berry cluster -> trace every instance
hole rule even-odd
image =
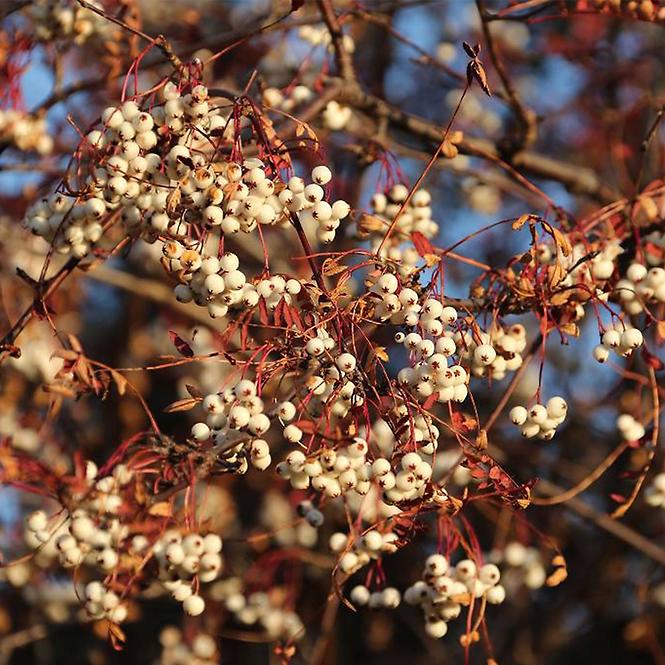
[[[248,379],[241,379],[232,388],[228,388],[220,393],[212,393],[205,396],[201,404],[207,414],[205,422],[196,422],[191,429],[192,438],[200,444],[212,440],[227,464],[235,468],[237,473],[243,474],[248,469],[248,457],[254,467],[263,470],[271,464],[270,451],[267,442],[261,438],[269,429],[271,425],[270,417],[266,414],[264,401],[259,397],[256,383]]]
[[[36,39],[43,42],[60,41],[70,41],[76,44],[82,44],[89,40],[97,39],[101,41],[110,38],[115,26],[100,16],[79,4],[74,0],[35,0],[27,5],[25,12],[33,26]],[[96,0],[89,0],[89,4],[101,9],[103,8]]]
[[[630,414],[625,413],[618,416],[616,424],[619,431],[625,441],[634,442],[638,441],[644,437],[645,433],[645,428],[643,424],[638,421]]]
[[[342,572],[348,575],[353,574],[372,561],[378,559],[382,553],[392,553],[396,551],[398,538],[394,532],[390,531],[381,532],[372,528],[359,538],[352,540],[345,534],[337,531],[330,536],[329,545],[332,551],[341,554],[338,565]]]
[[[298,29],[298,36],[313,46],[326,46],[329,52],[333,53],[334,50],[330,33],[326,26],[320,24],[318,25],[304,25]],[[355,50],[355,43],[350,34],[343,34],[341,40],[341,46],[347,53],[352,54]]]
[[[383,245],[382,255],[400,265],[399,270],[405,275],[412,273],[420,258],[415,248],[408,245],[402,248],[401,244],[410,239],[412,233],[418,232],[428,239],[435,237],[440,227],[432,218],[431,196],[428,190],[421,188],[414,193],[396,223],[389,242]],[[396,184],[385,193],[381,192],[374,194],[370,202],[372,212],[379,222],[375,228],[369,227],[372,251],[377,251],[384,238],[386,231],[393,221],[409,195],[409,189],[403,184]]]
[[[502,380],[508,372],[516,371],[523,363],[522,354],[526,347],[526,331],[523,325],[515,324],[505,328],[498,324],[492,326],[488,332],[479,331],[475,336],[469,331],[457,333],[454,338],[460,351],[460,362],[464,361],[470,365],[470,371],[473,376],[480,377],[489,374],[493,380]]]
[[[653,507],[658,507],[665,508],[665,473],[661,472],[655,476],[645,492],[645,500],[647,504]]]
[[[169,530],[161,536],[153,546],[152,550],[159,565],[159,579],[177,601],[182,602],[184,611],[189,615],[196,616],[201,615],[205,608],[205,601],[192,587],[198,588],[200,583],[210,583],[218,577],[222,569],[222,540],[217,534],[211,533],[204,535],[197,533],[182,534],[176,530]]]
[[[421,606],[425,617],[425,630],[430,637],[439,638],[445,636],[448,630],[448,623],[460,616],[463,606],[467,606],[475,599],[485,598],[489,604],[501,604],[505,599],[506,593],[504,587],[499,582],[501,575],[497,566],[493,564],[486,564],[478,568],[472,560],[464,559],[451,568],[448,561],[442,554],[434,554],[427,559],[421,580],[408,588],[404,595],[404,599],[408,604]]]
[[[368,449],[366,440],[358,437],[351,444],[338,450],[330,448],[321,448],[309,456],[300,450],[291,451],[283,462],[277,465],[276,470],[283,478],[288,479],[294,489],[308,489],[311,483],[312,489],[330,498],[335,498],[352,491],[362,495],[367,494],[370,488],[371,468],[366,459]],[[285,438],[292,438],[292,433],[289,428],[295,428],[294,424],[285,428]]]
[[[400,604],[402,599],[399,590],[393,587],[386,587],[381,590],[372,591],[367,587],[363,585],[357,585],[350,592],[349,597],[352,603],[357,606],[367,606],[372,609],[396,609]]]
[[[215,639],[206,633],[198,632],[190,639],[186,639],[180,630],[174,626],[168,626],[161,630],[159,638],[162,649],[160,660],[154,665],[219,665],[220,657]]]
[[[593,353],[594,357],[598,362],[602,363],[606,362],[609,357],[611,351],[621,357],[628,357],[632,354],[634,350],[642,346],[644,340],[641,331],[637,328],[625,326],[623,323],[619,322],[604,332],[601,338],[601,343],[594,348]]]
[[[509,416],[512,423],[521,428],[522,435],[527,438],[537,437],[544,440],[552,439],[558,426],[565,420],[568,410],[568,406],[565,400],[559,396],[554,396],[548,400],[546,405],[536,404],[528,409],[523,406],[516,406],[511,409]]]
[[[634,261],[628,268],[625,276],[616,283],[614,292],[619,299],[624,310],[630,315],[636,315],[642,313],[650,302],[656,304],[665,302],[665,268],[657,265],[650,267]]]
[[[90,620],[107,619],[113,623],[119,624],[125,621],[128,613],[126,605],[122,603],[120,597],[101,582],[94,581],[87,584],[84,591],[85,601],[85,610]]]
[[[294,108],[310,100],[314,97],[313,91],[308,87],[304,85],[297,85],[289,88],[284,92],[277,88],[271,87],[266,88],[262,94],[263,103],[268,107],[287,112],[293,112]]]
[[[503,567],[502,583],[509,592],[515,592],[521,585],[533,590],[544,587],[547,577],[547,572],[540,550],[534,547],[528,547],[517,541],[513,541],[506,544],[503,550],[493,550],[488,558],[494,563]]]
[[[284,595],[279,587],[272,587],[269,592],[258,591],[248,594],[244,592],[242,581],[236,577],[232,577],[216,584],[212,592],[214,599],[222,602],[235,621],[243,626],[258,628],[262,632],[268,635],[271,640],[281,640],[287,642],[300,640],[305,635],[305,627],[300,618],[295,612],[284,607]]]
[[[236,124],[222,106],[213,103],[205,86],[197,84],[184,96],[175,84],[169,82],[161,88],[162,103],[143,108],[136,101],[127,101],[119,107],[109,107],[102,114],[102,127],[89,133],[80,151],[89,157],[91,173],[81,179],[82,193],[74,198],[64,194],[56,194],[39,202],[28,211],[26,221],[33,232],[53,242],[57,251],[82,257],[102,235],[101,221],[118,210],[126,232],[152,242],[161,239],[168,272],[178,277],[177,297],[184,301],[193,299],[201,305],[211,304],[215,317],[227,306],[242,303],[248,278],[236,267],[224,274],[217,266],[217,250],[205,249],[213,243],[201,243],[201,235],[249,233],[259,226],[289,226],[293,215],[301,216],[303,223],[314,222],[319,242],[331,242],[340,223],[350,212],[349,204],[342,200],[327,202],[324,189],[333,177],[325,165],[314,167],[309,184],[295,175],[285,183],[277,176],[270,176],[266,164],[256,157],[239,163],[217,157],[219,140],[233,140]],[[255,294],[248,297],[255,305],[258,299]]]
[[[7,144],[25,152],[35,152],[41,155],[47,155],[52,152],[54,145],[54,138],[50,135],[45,116],[37,116],[14,109],[0,109],[0,146]]]

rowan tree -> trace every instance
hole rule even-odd
[[[0,479],[3,485],[0,650],[1,663],[301,663],[311,665],[342,663],[663,663],[665,474],[659,449],[665,332],[664,5],[657,0],[328,0],[261,2],[112,0],[7,0],[0,9],[0,299]]]

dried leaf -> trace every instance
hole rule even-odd
[[[551,575],[546,579],[546,586],[553,587],[557,586],[567,579],[568,573],[566,567],[562,566],[555,569]]]
[[[653,221],[657,220],[659,215],[658,207],[655,201],[649,196],[643,194],[638,197],[638,201],[640,205],[644,211],[648,220]]]
[[[192,357],[195,355],[189,344],[182,339],[178,334],[173,331],[169,331],[169,336],[172,342],[180,354],[186,357]]]
[[[170,214],[174,214],[177,208],[180,203],[181,197],[181,191],[179,186],[176,186],[170,193],[167,198],[166,205],[166,212]]]
[[[554,289],[566,276],[567,272],[563,266],[557,261],[550,267],[549,274],[549,285],[550,289]]]
[[[128,382],[126,378],[119,373],[118,371],[111,369],[110,372],[113,379],[116,385],[118,392],[121,396],[125,394]]]
[[[550,227],[552,230],[552,234],[557,245],[561,250],[564,256],[568,257],[572,252],[572,246],[567,236],[557,229]]]
[[[174,402],[166,407],[165,406],[164,412],[169,413],[191,410],[193,408],[201,401],[197,398],[185,398]]]
[[[170,503],[166,501],[162,501],[154,504],[149,508],[148,513],[153,516],[170,517],[172,514],[172,507]]]
[[[453,142],[448,139],[443,143],[441,150],[442,153],[446,158],[451,159],[457,156],[459,153],[458,147],[454,145]]]
[[[569,300],[572,294],[572,289],[566,289],[565,291],[561,291],[556,293],[551,296],[550,301],[551,306],[560,306]]]
[[[411,234],[411,239],[413,243],[415,248],[420,256],[424,257],[429,254],[430,255],[435,254],[435,249],[429,240],[421,233],[416,231]]]
[[[532,219],[532,214],[524,214],[515,220],[512,225],[512,230],[518,230],[524,226],[526,222]]]
[[[580,331],[579,326],[575,323],[571,321],[566,323],[559,326],[559,329],[562,333],[576,337],[579,337]]]
[[[385,347],[381,346],[377,346],[373,348],[373,353],[375,357],[384,362],[389,362],[389,356],[387,352]]]
[[[343,265],[340,265],[337,258],[329,257],[323,262],[322,267],[322,271],[325,276],[331,276],[346,271],[347,267]]]

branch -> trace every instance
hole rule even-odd
[[[512,166],[534,176],[559,182],[567,187],[570,191],[588,196],[603,203],[615,201],[619,197],[618,193],[607,187],[594,171],[576,164],[562,162],[528,150],[521,150],[510,156],[503,156],[494,142],[485,139],[466,137],[456,146],[462,154],[483,158],[498,165],[514,177]],[[358,86],[346,85],[339,99],[344,103],[377,118],[385,118],[394,128],[404,130],[417,137],[438,143],[441,139],[442,129],[440,125],[408,113],[378,97],[365,92]]]
[[[519,124],[520,134],[514,148],[519,149],[533,145],[537,136],[537,121],[536,114],[521,101],[499,57],[495,42],[490,31],[488,20],[488,15],[485,9],[484,0],[476,0],[483,33],[487,45],[491,60],[504,89],[508,101],[514,112]]]
[[[352,60],[351,54],[345,49],[343,41],[343,35],[340,24],[332,6],[331,0],[317,0],[317,4],[331,37],[332,44],[334,49],[337,68],[342,79],[346,82],[350,83],[356,81],[356,75]]]

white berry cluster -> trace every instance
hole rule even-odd
[[[267,106],[284,111],[288,113],[293,111],[296,107],[314,98],[314,94],[311,88],[301,84],[288,88],[284,91],[274,87],[269,87],[264,90],[262,94],[263,103]]]
[[[265,89],[262,96],[263,102],[266,106],[288,113],[292,112],[301,105],[315,98],[315,93],[307,86],[300,84],[283,91],[277,88],[271,87]],[[340,131],[345,128],[352,116],[351,108],[342,104],[335,100],[330,100],[321,113],[321,120],[325,128],[335,131]]]
[[[597,249],[590,260],[586,260],[590,253],[589,244],[577,243],[572,246],[572,250],[567,257],[558,252],[552,243],[540,243],[536,249],[536,259],[541,264],[550,264],[556,261],[566,270],[565,277],[557,284],[562,287],[570,287],[576,285],[591,285],[606,281],[611,278],[614,272],[617,257],[624,251],[617,240],[610,240]]]
[[[360,607],[367,606],[372,609],[396,609],[400,604],[402,599],[399,590],[394,587],[386,587],[380,590],[371,591],[369,588],[363,585],[357,585],[350,591],[349,598],[353,604]]]
[[[38,116],[14,109],[0,109],[0,145],[7,144],[25,152],[35,152],[41,155],[47,155],[52,152],[54,144],[53,139],[49,132],[45,116]]]
[[[321,448],[308,455],[299,449],[289,452],[285,460],[277,465],[276,469],[280,476],[288,480],[294,489],[308,489],[311,484],[312,489],[330,498],[335,498],[352,491],[364,496],[370,490],[371,467],[366,460],[368,449],[367,442],[358,436],[351,444],[338,450],[330,448]],[[292,439],[294,425],[289,425],[284,431],[285,438]],[[298,430],[300,438],[303,432]]]
[[[619,431],[625,441],[638,441],[644,437],[645,433],[645,427],[631,415],[625,413],[618,416],[616,424]]]
[[[390,531],[381,532],[376,529],[371,529],[360,537],[354,540],[342,532],[336,532],[331,535],[329,545],[332,551],[341,555],[338,564],[341,571],[348,575],[353,574],[372,561],[378,559],[384,553],[392,553],[396,551],[398,538],[394,532]]]
[[[203,632],[198,632],[191,638],[186,640],[181,631],[174,626],[166,626],[160,633],[159,640],[162,647],[162,651],[159,659],[153,665],[219,665],[220,657],[215,638]]]
[[[297,393],[302,403],[306,403],[308,412],[315,416],[323,414],[325,410],[333,420],[346,417],[352,407],[359,407],[365,402],[362,389],[363,381],[358,375],[356,356],[349,352],[335,353],[336,342],[321,325],[314,336],[300,341],[305,345],[300,354],[307,360],[308,369],[302,382],[297,386]],[[297,426],[293,424],[284,429],[284,436],[288,442],[297,443],[301,440],[302,434]],[[284,421],[291,421],[295,415],[295,410],[284,403],[280,408],[280,418]]]
[[[30,427],[23,427],[13,413],[9,411],[0,414],[0,436],[11,437],[11,445],[15,449],[30,453],[38,453],[43,443],[37,430]]]
[[[397,333],[395,340],[411,352],[413,366],[405,367],[398,372],[397,379],[399,385],[410,390],[416,399],[422,402],[435,393],[437,401],[444,403],[452,401],[463,402],[468,396],[468,373],[460,364],[448,365],[448,355],[455,346],[454,340],[449,337],[440,337],[436,343],[427,339],[423,340],[419,333]]]
[[[92,581],[86,585],[84,591],[85,603],[84,608],[90,620],[107,619],[113,623],[119,624],[125,621],[127,617],[127,606],[123,603],[117,593],[111,590],[101,582],[97,581]]]
[[[423,496],[432,477],[432,467],[430,463],[423,459],[419,453],[413,452],[408,452],[400,459],[398,467],[393,467],[389,460],[380,457],[374,460],[371,468],[372,478],[383,491],[383,499],[389,503],[397,503],[416,499]]]
[[[527,345],[526,331],[523,325],[519,324],[512,325],[506,328],[498,324],[491,327],[488,333],[480,331],[473,335],[471,331],[457,332],[453,338],[460,353],[460,362],[468,363],[473,376],[481,377],[490,374],[493,380],[502,380],[508,372],[516,371],[523,363],[522,355]]]
[[[349,205],[343,200],[328,202],[325,189],[333,177],[326,165],[313,167],[310,184],[295,175],[285,183],[269,174],[266,165],[256,157],[240,163],[218,159],[216,147],[220,140],[233,140],[235,125],[221,106],[213,103],[205,86],[197,85],[184,95],[174,83],[167,83],[161,90],[162,103],[142,109],[136,101],[128,101],[117,107],[109,107],[101,114],[102,127],[89,133],[82,147],[90,157],[90,174],[82,177],[82,195],[76,198],[58,194],[38,202],[27,212],[26,221],[33,232],[54,243],[59,252],[83,256],[101,236],[101,220],[114,211],[118,211],[127,233],[153,242],[159,238],[163,241],[168,270],[183,276],[179,294],[182,299],[206,300],[204,282],[209,278],[213,296],[242,290],[248,280],[236,267],[234,277],[227,280],[213,270],[216,254],[209,254],[201,247],[200,231],[206,230],[228,235],[251,232],[259,225],[289,226],[291,214],[317,223],[317,236],[321,242],[331,242],[340,223],[349,213]],[[195,289],[186,290],[193,279]],[[242,295],[237,294],[230,299],[242,300]]]
[[[194,249],[187,249],[178,241],[169,241],[163,244],[163,253],[167,260],[165,267],[169,273],[179,279],[181,283],[174,288],[174,295],[178,301],[184,303],[194,301],[198,306],[206,307],[211,319],[225,316],[231,307],[252,307],[260,300],[257,291],[253,285],[247,282],[247,276],[240,269],[240,260],[236,254],[229,252],[220,257],[205,254]]]
[[[644,339],[640,330],[631,326],[627,326],[620,322],[607,329],[603,334],[601,338],[601,343],[594,348],[593,353],[594,357],[598,362],[603,363],[607,361],[611,352],[613,352],[620,357],[628,357],[632,354],[634,350],[642,346]]]
[[[430,239],[437,235],[440,226],[432,219],[431,196],[428,190],[422,188],[415,191],[404,211],[399,218],[388,242],[383,245],[382,255],[399,263],[404,261],[406,265],[399,269],[406,274],[412,272],[420,257],[412,245],[400,249],[400,244],[408,240],[413,232],[417,232]],[[377,250],[382,241],[386,231],[393,221],[409,194],[409,188],[403,184],[396,184],[387,191],[375,193],[370,202],[371,209],[375,216],[384,221],[386,225],[381,225],[372,236],[371,243],[373,251]]]
[[[375,309],[375,315],[382,320],[390,319],[391,323],[398,324],[404,324],[410,327],[420,326],[424,332],[436,337],[441,336],[446,326],[452,326],[458,318],[457,311],[452,307],[443,305],[440,301],[433,298],[427,298],[421,304],[419,295],[414,289],[406,287],[400,287],[400,280],[392,273],[385,273],[379,277],[370,290],[376,300]]]
[[[74,567],[84,563],[96,565],[103,570],[111,570],[118,561],[117,548],[127,536],[127,529],[116,516],[120,510],[123,500],[121,493],[124,487],[130,483],[133,477],[132,471],[122,464],[117,465],[111,475],[96,479],[98,469],[91,461],[86,464],[86,480],[89,488],[81,495],[78,507],[65,521],[66,532],[60,532],[55,541],[61,564],[66,567]],[[44,511],[36,511],[27,517],[25,538],[28,545],[36,549],[54,537],[53,530]]]
[[[25,11],[33,26],[35,36],[39,41],[50,42],[54,40],[70,40],[76,44],[80,44],[93,39],[101,40],[108,39],[114,28],[113,24],[88,9],[83,7],[74,0],[34,0],[27,5]],[[97,0],[89,0],[90,4],[100,9],[104,9]]]
[[[270,417],[266,414],[264,401],[259,397],[256,383],[248,379],[243,379],[220,393],[212,393],[205,396],[202,401],[203,410],[207,413],[205,422],[196,422],[191,429],[191,435],[194,440],[202,443],[212,439],[217,446],[228,445],[224,459],[230,464],[238,464],[237,472],[243,474],[248,468],[247,456],[255,468],[265,470],[271,463],[270,451],[267,443],[262,437],[269,429],[271,425]]]
[[[658,266],[648,267],[642,263],[634,262],[627,269],[625,277],[616,283],[614,292],[621,303],[623,309],[630,315],[640,314],[648,304],[652,303],[656,304],[665,302],[665,268]]]
[[[394,417],[398,424],[395,434],[401,445],[406,449],[415,445],[421,454],[432,455],[437,450],[439,443],[440,429],[434,424],[430,415],[425,411],[414,413],[406,404],[402,403],[394,409]]]
[[[645,492],[645,500],[648,505],[655,507],[665,508],[665,473],[661,472],[655,476]]]
[[[331,53],[334,51],[330,32],[325,25],[305,25],[299,28],[298,33],[299,37],[313,46],[326,46]],[[343,34],[341,41],[341,45],[344,50],[351,54],[355,51],[355,43],[351,35]]]
[[[503,567],[502,582],[509,592],[515,592],[521,585],[533,590],[543,587],[546,581],[547,575],[546,567],[540,550],[534,547],[528,547],[517,541],[511,541],[501,550],[495,550],[490,553],[489,559],[494,563]]]
[[[325,127],[333,131],[339,131],[343,130],[351,119],[352,115],[352,109],[349,107],[342,104],[335,100],[330,100],[322,112],[322,120]]]
[[[28,227],[35,235],[40,236],[51,242],[56,252],[81,258],[87,255],[93,245],[102,237],[103,227],[100,221],[106,210],[106,204],[102,198],[91,198],[85,203],[73,205],[73,200],[63,194],[55,193],[38,201],[28,209],[25,220]]]
[[[299,616],[294,611],[284,608],[284,595],[280,587],[273,587],[267,592],[259,591],[248,594],[244,592],[242,580],[236,577],[232,577],[216,584],[211,595],[217,600],[221,601],[233,617],[236,622],[244,626],[257,628],[271,639],[289,642],[300,640],[305,634],[305,627]]]
[[[159,578],[175,599],[183,604],[183,609],[188,615],[195,616],[201,615],[205,608],[205,600],[194,590],[193,585],[197,590],[199,584],[213,582],[221,573],[223,563],[221,553],[223,544],[221,537],[211,532],[205,535],[194,532],[182,535],[178,530],[173,529],[164,533],[153,546],[152,550],[159,565]]]
[[[499,582],[501,575],[496,564],[486,564],[478,568],[472,560],[464,559],[451,568],[448,561],[442,554],[435,554],[428,557],[421,579],[405,591],[404,598],[408,604],[421,606],[425,619],[425,629],[428,635],[434,638],[442,638],[448,631],[448,623],[460,616],[463,606],[468,606],[472,598],[479,599],[484,597],[489,604],[500,604],[504,601],[506,594],[504,587]]]
[[[521,428],[522,435],[527,438],[537,437],[544,440],[552,439],[558,426],[565,420],[568,410],[568,406],[565,400],[559,396],[554,396],[547,401],[546,405],[536,404],[528,409],[523,406],[515,406],[510,411],[509,416],[513,424]]]

